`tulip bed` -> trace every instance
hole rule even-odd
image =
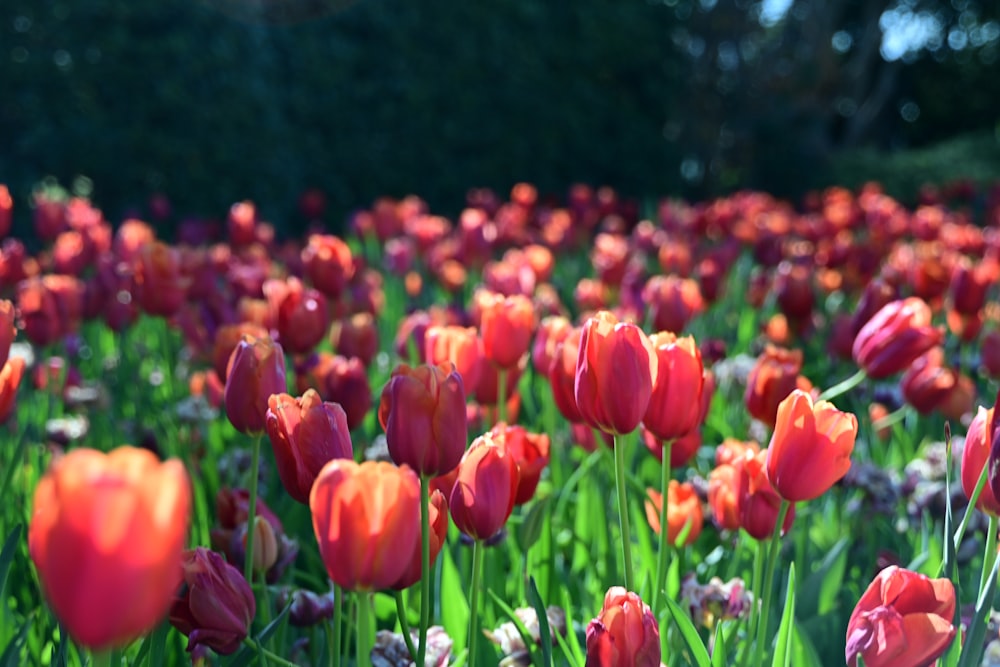
[[[309,204],[314,229],[305,239],[279,240],[249,201],[233,205],[223,226],[186,222],[169,244],[138,218],[114,225],[89,201],[46,192],[23,204],[36,232],[30,240],[8,236],[16,201],[0,192],[0,435],[0,665],[410,665],[844,665],[891,666],[1000,664],[995,618],[1000,451],[992,412],[1000,368],[1000,311],[994,298],[1000,271],[1000,190],[930,190],[910,209],[870,184],[856,193],[835,187],[808,197],[799,208],[754,191],[696,204],[665,200],[644,210],[607,189],[574,186],[565,198],[546,200],[522,183],[506,197],[474,189],[456,222],[433,214],[419,198],[384,199],[354,214],[343,238],[324,231],[322,205]]]

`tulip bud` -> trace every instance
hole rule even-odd
[[[602,611],[586,628],[586,667],[660,667],[661,653],[658,623],[650,608],[635,593],[627,592],[623,587],[612,587],[607,591]]]
[[[678,338],[671,332],[661,332],[652,336],[651,341],[658,359],[658,371],[647,410],[643,418],[643,425],[660,440],[674,440],[695,429],[700,421],[704,381],[701,355],[692,337]]]
[[[323,402],[316,391],[309,389],[298,399],[286,394],[270,395],[266,417],[266,428],[270,438],[280,478],[289,495],[302,504],[308,504],[308,498],[315,478],[326,463],[335,458],[353,458],[353,450],[346,415],[341,406],[335,403]]]
[[[228,655],[236,651],[247,636],[256,612],[256,603],[252,590],[240,571],[224,561],[220,555],[202,547],[184,552],[183,563],[184,583],[173,601],[170,611],[170,623],[188,638],[187,651],[192,653],[198,646],[210,648],[222,655]]]
[[[264,431],[269,397],[273,394],[281,394],[287,390],[284,354],[281,345],[268,338],[259,339],[244,335],[231,354],[226,374],[225,403],[227,417],[236,429],[245,434],[257,434]]]
[[[252,534],[253,544],[253,559],[252,567],[255,572],[267,572],[277,562],[279,553],[278,541],[273,528],[268,520],[259,516],[255,516]],[[245,552],[247,535],[243,534],[244,550]]]
[[[606,432],[620,435],[633,432],[646,413],[657,377],[658,359],[650,339],[636,326],[628,323],[619,323],[616,317],[608,311],[601,311],[584,325],[577,362],[574,393],[580,414],[587,423]]]
[[[395,369],[392,377],[383,390],[378,413],[380,424],[385,428],[390,455],[399,465],[406,464],[422,475],[435,476],[449,471],[457,465],[465,449],[468,437],[466,417],[465,394],[462,379],[449,363],[449,367],[428,365],[412,368],[404,364]]]

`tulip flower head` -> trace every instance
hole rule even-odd
[[[225,400],[226,415],[236,429],[247,434],[258,434],[264,432],[269,398],[272,394],[281,394],[287,390],[287,385],[284,354],[281,345],[268,338],[256,338],[245,334],[231,353],[226,375]]]
[[[922,666],[931,665],[950,645],[957,632],[952,622],[955,615],[956,597],[953,584],[947,579],[930,579],[923,575],[891,565],[879,573],[859,600],[850,618],[847,629],[846,662],[849,667],[855,666],[860,656],[866,667],[899,667],[905,665]]]
[[[586,639],[586,667],[660,667],[661,652],[658,623],[649,606],[644,603],[638,595],[620,587],[612,587],[607,591],[602,612],[587,626]]]
[[[324,466],[312,488],[309,503],[320,554],[330,577],[336,584],[348,590],[373,591],[391,587],[402,578],[410,565],[410,560],[399,555],[415,553],[420,541],[420,481],[412,470],[385,462],[367,462],[360,464],[348,459],[334,459]]]
[[[609,311],[600,311],[583,326],[576,370],[574,394],[580,414],[587,423],[605,432],[618,435],[630,433],[637,427],[647,410],[658,373],[658,357],[651,341],[636,325],[621,322]]]
[[[846,474],[851,464],[850,460],[858,430],[857,418],[853,414],[840,412],[828,401],[814,403],[810,394],[796,389],[779,405],[774,433],[767,451],[767,475],[771,484],[781,497],[791,502],[809,500],[819,497]]]
[[[237,650],[247,635],[256,612],[256,603],[252,590],[241,572],[223,560],[219,554],[199,546],[194,550],[184,552],[183,563],[183,584],[173,601],[170,611],[170,623],[189,639],[187,648],[189,652],[200,646],[208,647],[223,655],[231,654]]]
[[[183,465],[175,460],[160,463],[149,450],[121,446],[108,454],[89,449],[77,449],[56,460],[35,489],[33,514],[28,536],[29,551],[50,606],[70,635],[81,645],[96,649],[122,647],[154,628],[167,613],[181,579],[182,554],[187,534],[191,495],[188,477]]]
[[[914,361],[926,352],[943,341],[943,332],[931,325],[932,314],[929,305],[917,296],[891,302],[878,311],[859,331],[852,347],[852,353],[855,361],[870,378],[877,379],[888,377],[908,368]]]
[[[449,505],[453,521],[462,532],[477,540],[486,540],[494,536],[504,525],[512,512],[517,494],[519,479],[518,464],[513,455],[502,442],[497,441],[488,433],[475,440],[460,462],[456,479],[449,500]]]
[[[667,537],[669,544],[676,544],[679,537],[686,526],[690,525],[684,544],[689,546],[699,537],[703,524],[703,514],[701,502],[693,486],[689,483],[683,483],[671,479],[668,489],[668,513],[667,517],[668,529]],[[646,518],[656,535],[661,532],[660,515],[662,507],[662,494],[651,488],[646,491],[648,497],[645,503]]]
[[[647,410],[643,418],[643,425],[660,440],[673,440],[687,434],[698,426],[702,413],[702,394],[704,383],[704,370],[700,352],[692,337],[678,338],[670,332],[662,332],[653,335],[650,339],[658,359],[658,371]]]

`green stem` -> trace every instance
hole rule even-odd
[[[113,663],[111,657],[111,650],[96,650],[91,652],[91,667],[111,667]]]
[[[781,539],[782,526],[790,506],[788,501],[782,499],[774,531],[768,550],[768,557],[766,565],[764,585],[761,594],[763,605],[757,629],[757,635],[752,665],[764,665],[765,649],[764,645],[768,629],[768,619],[772,598],[772,592],[776,563],[778,556]]]
[[[481,584],[481,575],[485,550],[480,540],[476,540],[473,545],[473,564],[471,582],[469,636],[468,643],[469,655],[468,665],[476,665],[476,655],[477,641],[479,634],[479,591]]]
[[[821,393],[817,401],[829,401],[849,391],[861,383],[867,377],[864,369],[861,369],[853,375]]]
[[[500,368],[497,372],[498,376],[498,393],[496,411],[497,419],[497,423],[506,423],[506,411],[507,369]]]
[[[744,666],[752,651],[752,643],[751,639],[754,635],[760,612],[758,606],[760,602],[759,595],[761,588],[761,582],[763,565],[766,559],[766,552],[764,544],[759,541],[755,541],[755,547],[754,565],[752,574],[751,589],[753,593],[753,608],[748,616],[746,640],[743,645],[743,649],[740,656],[739,665]]]
[[[965,509],[963,516],[954,536],[954,547],[956,552],[960,546],[967,528],[970,519],[972,515],[976,510],[976,505],[986,483],[988,474],[989,465],[984,465],[974,490]]]
[[[430,563],[430,537],[429,498],[430,490],[428,477],[422,474],[420,478],[421,490],[421,576],[420,621],[418,639],[418,652],[414,653],[409,645],[410,641],[408,632],[405,633],[411,656],[416,656],[416,665],[424,665],[426,653],[426,642],[430,613],[431,580]]]
[[[979,586],[979,593],[977,599],[982,598],[986,583],[993,569],[997,556],[997,538],[998,524],[1000,521],[997,516],[990,514],[989,519],[988,532],[987,532],[983,566]]]
[[[245,544],[244,576],[248,582],[252,582],[254,541],[254,525],[256,514],[258,487],[260,447],[263,433],[258,433],[253,438],[250,474],[249,503]]]
[[[661,491],[660,526],[658,546],[658,553],[655,582],[652,594],[652,607],[654,614],[658,619],[661,609],[661,594],[666,595],[661,589],[664,585],[664,578],[666,574],[668,552],[670,548],[668,524],[668,495],[671,472],[671,459],[672,439],[663,443],[661,453],[662,457],[661,466]]]
[[[334,595],[334,605],[333,616],[329,625],[332,626],[332,633],[328,631],[328,648],[330,652],[329,663],[330,667],[340,667],[341,663],[341,636],[343,596],[340,586],[334,585],[333,589]]]
[[[407,617],[405,603],[404,603],[402,591],[396,590],[394,593],[398,617],[402,634],[410,657],[417,655],[410,633],[410,629]],[[415,664],[422,664],[421,661]]]
[[[299,667],[296,664],[267,649],[257,641],[246,638],[243,643],[257,652],[258,656],[262,663],[269,661],[285,667]]]
[[[369,665],[371,661],[371,654],[374,644],[373,624],[374,620],[372,605],[372,592],[357,592],[355,596],[357,620],[357,628],[356,665]]]
[[[630,532],[626,490],[625,477],[624,443],[618,434],[613,434],[616,484],[618,503],[620,528],[625,578],[625,586],[628,591],[635,592],[631,553]]]

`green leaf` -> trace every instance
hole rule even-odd
[[[441,563],[440,592],[441,600],[447,600],[447,604],[441,604],[441,622],[449,636],[453,639],[456,651],[466,648],[470,614],[466,591],[463,587],[461,579],[449,550],[443,548],[439,557]]]
[[[541,650],[542,663],[544,667],[551,667],[552,663],[552,635],[547,616],[547,611],[544,603],[538,591],[534,577],[529,577],[528,600],[531,605],[535,610],[538,618],[539,626],[539,642]]]
[[[487,588],[487,592],[500,609],[504,612],[508,620],[512,622],[517,630],[531,658],[532,664],[536,667],[543,667],[541,663],[541,658],[535,649],[536,647],[534,639],[530,633],[516,614],[515,610],[511,607],[491,590]]]
[[[793,626],[792,645],[792,665],[821,665],[823,662],[818,653],[809,636],[802,629],[799,623],[795,622]]]
[[[516,540],[522,551],[526,553],[540,538],[551,502],[552,496],[535,499],[522,521],[517,527],[515,533]]]
[[[20,655],[22,649],[26,641],[28,632],[31,625],[31,618],[25,620],[18,634],[5,648],[2,654],[0,654],[0,667],[17,667],[21,664]]]
[[[7,578],[19,541],[22,529],[22,524],[17,524],[5,540],[2,550],[0,550],[0,601],[5,600],[5,589]]]
[[[784,608],[779,626],[772,663],[772,667],[789,667],[792,663],[792,644],[795,610],[795,567],[793,561],[789,568],[789,575]]]
[[[694,660],[697,667],[712,667],[708,652],[689,616],[670,596],[664,598],[675,625],[680,632]],[[661,628],[661,632],[666,632],[666,628]]]
[[[981,595],[977,602],[975,615],[967,630],[959,663],[959,667],[972,667],[979,664],[984,650],[987,625],[987,617],[992,609],[992,604],[996,588],[998,568],[1000,564],[1000,558],[997,558],[994,562],[991,572]]]
[[[800,611],[800,617],[806,619],[824,615],[835,608],[838,595],[843,585],[845,571],[847,564],[847,547],[850,543],[849,538],[842,538],[829,550],[814,571],[807,576],[801,587],[802,595],[798,597],[804,602]]]

